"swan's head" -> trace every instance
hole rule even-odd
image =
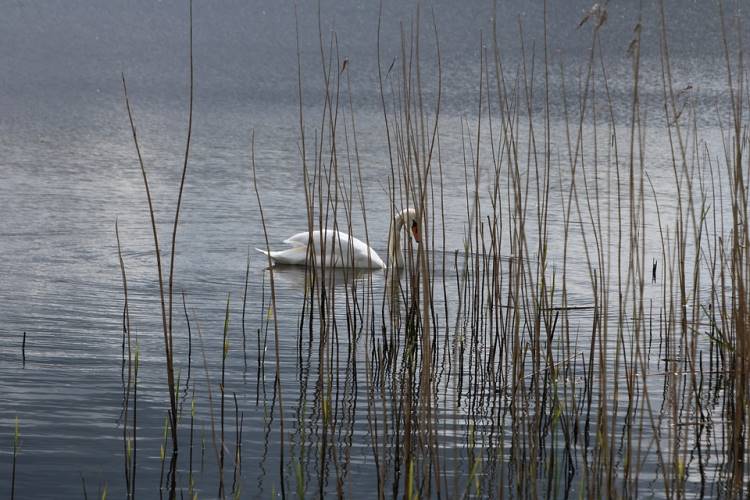
[[[412,236],[417,243],[419,243],[421,238],[420,226],[417,211],[413,208],[408,208],[403,210],[396,216],[396,220],[399,226],[406,225],[410,230]]]

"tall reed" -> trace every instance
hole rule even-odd
[[[669,52],[669,18],[659,2],[657,75],[661,115],[654,117],[644,94],[643,16],[638,12],[624,59],[613,58],[602,46],[609,19],[606,5],[594,5],[577,26],[588,45],[578,68],[556,62],[548,31],[548,7],[545,0],[543,44],[538,49],[518,22],[519,54],[510,54],[500,48],[496,5],[489,32],[476,33],[475,94],[471,109],[457,119],[446,112],[440,35],[434,14],[426,21],[420,8],[400,27],[397,54],[392,60],[381,45],[382,18],[378,18],[377,86],[387,164],[370,168],[360,155],[362,144],[350,65],[335,31],[324,36],[323,14],[317,7],[319,74],[303,76],[299,22],[295,6],[300,181],[303,185],[307,231],[334,229],[357,235],[370,246],[369,212],[392,216],[404,208],[415,208],[422,235],[420,241],[404,240],[405,268],[389,267],[382,275],[332,266],[326,255],[345,252],[342,241],[322,241],[319,249],[310,245],[293,346],[287,342],[288,302],[280,303],[279,270],[268,256],[269,305],[263,282],[254,375],[255,407],[264,414],[262,476],[270,445],[278,445],[278,469],[271,482],[281,495],[355,497],[360,480],[376,488],[378,498],[635,497],[657,490],[670,499],[697,494],[736,497],[747,494],[748,347],[746,342],[750,238],[747,233],[747,86],[742,51],[732,54],[723,5],[719,4],[731,115],[728,124],[719,115],[725,157],[717,158],[702,134],[694,94],[677,82]],[[177,487],[178,383],[172,362],[172,304],[176,235],[190,146],[190,122],[172,234],[168,286],[164,287],[154,210],[123,76],[126,104],[149,206],[156,254],[171,406],[168,419],[173,451],[170,497]],[[234,396],[235,419],[225,419],[225,374],[229,357],[229,304],[227,300],[222,339],[219,434],[216,438],[208,363],[203,353],[220,497],[225,497],[225,431],[235,427],[232,496],[243,494],[243,400]],[[260,192],[254,132],[249,166],[266,250],[272,247]],[[386,180],[387,207],[368,197],[364,171],[376,167]],[[129,336],[123,439],[135,441],[135,417],[127,424],[132,379]],[[245,266],[242,316],[243,358],[246,369],[245,312],[252,273],[249,257]],[[266,402],[265,351],[273,342],[273,390]],[[188,493],[197,494],[192,458],[195,410],[191,411]],[[667,150],[652,156],[650,130],[661,129]],[[318,108],[302,102],[308,84],[323,90]],[[125,468],[129,498],[135,486],[135,457]],[[125,303],[123,332],[129,335],[127,284],[121,259]],[[609,66],[626,61],[625,76],[612,77]],[[448,231],[463,233],[459,248],[451,248]],[[190,111],[192,117],[192,33]]]

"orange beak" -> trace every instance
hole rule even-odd
[[[416,242],[419,243],[420,241],[420,237],[419,226],[417,222],[413,220],[411,227],[412,234]]]

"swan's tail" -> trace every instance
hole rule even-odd
[[[295,247],[290,249],[278,251],[268,251],[256,248],[256,250],[267,256],[269,256],[273,261],[275,263],[287,265],[304,265],[307,257],[307,251],[306,247]]]
[[[271,265],[275,264],[276,260],[274,255],[276,252],[271,251],[267,251],[256,247],[255,250],[261,253],[266,256],[271,258]]]

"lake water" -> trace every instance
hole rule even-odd
[[[149,498],[159,494],[168,397],[152,235],[145,193],[122,94],[121,73],[125,75],[154,199],[162,251],[168,248],[187,131],[188,22],[186,1],[48,1],[28,3],[8,0],[0,8],[0,416],[2,496],[10,491],[13,429],[18,418],[21,440],[15,478],[16,498],[63,498],[87,495],[125,496],[123,429],[123,290],[115,231],[117,222],[128,283],[130,319],[140,354],[137,401],[138,448],[136,497]],[[192,143],[176,250],[175,357],[182,384],[188,375],[188,334],[182,300],[190,317],[192,357],[181,423],[178,488],[187,495],[190,405],[194,396],[196,407],[192,469],[199,498],[214,498],[218,490],[216,447],[225,310],[229,302],[228,343],[225,372],[226,416],[226,495],[231,496],[237,417],[242,416],[241,468],[237,480],[242,498],[264,498],[296,494],[299,483],[307,496],[375,497],[382,482],[385,496],[404,495],[408,469],[400,463],[403,441],[427,431],[406,432],[398,413],[408,369],[376,365],[382,328],[393,334],[388,311],[396,310],[384,272],[337,274],[328,287],[336,302],[322,342],[319,308],[311,312],[305,270],[284,268],[274,272],[276,307],[273,313],[267,260],[253,249],[266,247],[251,173],[251,138],[254,131],[257,180],[271,248],[307,226],[300,138],[294,3],[257,0],[194,5],[195,102]],[[469,351],[491,363],[488,304],[465,301],[477,275],[460,272],[467,261],[468,199],[474,196],[472,167],[478,121],[481,43],[492,57],[491,2],[435,2],[420,5],[422,74],[427,110],[434,112],[437,75],[432,15],[440,43],[442,78],[440,153],[443,181],[444,226],[437,217],[429,257],[438,268],[434,275],[436,371],[433,412],[443,492],[417,485],[432,496],[496,496],[501,483],[517,494],[518,449],[531,449],[545,465],[552,456],[574,464],[572,487],[566,489],[564,473],[554,477],[556,496],[584,491],[585,450],[594,449],[596,424],[581,426],[574,457],[564,456],[561,434],[545,437],[545,451],[513,445],[526,418],[505,407],[505,385],[494,386]],[[369,239],[381,256],[386,256],[391,168],[377,74],[378,4],[333,1],[319,5],[324,57],[334,33],[346,71],[332,70],[350,79]],[[729,122],[729,105],[717,7],[707,2],[666,2],[675,90],[688,88],[692,113],[711,159],[724,159],[720,121]],[[552,162],[549,264],[561,279],[564,211],[569,185],[562,69],[572,116],[591,43],[591,26],[576,28],[589,4],[579,1],[549,6],[551,149],[560,153]],[[641,100],[644,109],[646,166],[666,224],[672,226],[677,195],[664,116],[656,7],[644,7]],[[622,160],[626,166],[632,80],[627,48],[638,18],[637,1],[612,4],[601,36]],[[570,348],[554,355],[582,385],[587,375],[593,300],[590,275],[575,214],[567,258],[568,291]],[[543,93],[543,2],[498,2],[496,34],[511,82],[534,55],[535,92]],[[307,160],[312,170],[317,147],[327,162],[331,145],[319,138],[325,103],[317,5],[298,5]],[[641,416],[640,474],[626,490],[666,497],[664,471],[653,449],[671,439],[647,429],[678,427],[691,419],[689,406],[677,422],[668,419],[669,384],[659,380],[648,390],[658,425]],[[417,7],[389,1],[382,5],[381,64],[385,72],[395,62],[386,91],[389,109],[397,99],[402,32],[408,42]],[[714,496],[721,488],[722,440],[714,437],[703,464],[682,457],[688,494]],[[354,159],[348,89],[342,86],[338,155],[344,193]],[[492,137],[484,121],[480,149],[480,220],[488,222],[492,143],[500,140],[496,122]],[[647,187],[644,257],[650,276],[652,258],[664,266],[651,188]],[[284,460],[280,462],[279,402],[274,398],[275,352],[274,320],[278,322],[279,373],[285,423]],[[608,137],[601,79],[597,85],[600,151],[606,151]],[[664,371],[662,346],[654,339],[647,363],[654,375]],[[610,248],[620,221],[613,210],[602,210]],[[362,209],[355,189],[352,233],[364,239]],[[611,161],[599,158],[602,167],[587,172],[612,187]],[[660,281],[643,292],[657,312],[664,297]],[[583,123],[589,166],[594,130],[590,115]],[[614,335],[602,350],[616,366],[618,342]],[[618,472],[627,461],[620,446],[611,460]],[[539,467],[539,497],[547,492],[548,475]],[[623,385],[623,373],[604,384],[606,392]],[[596,390],[592,407],[614,403]],[[534,218],[539,201],[532,186],[529,202]],[[504,463],[473,462],[485,452]],[[399,350],[406,341],[406,315],[399,331]],[[498,381],[515,376],[498,364]],[[466,344],[466,366],[454,366]],[[601,204],[614,208],[615,198],[608,192]],[[419,461],[419,478],[434,463]],[[621,408],[613,428],[627,424]],[[506,268],[514,257],[501,249]],[[540,99],[533,116],[544,118]]]

